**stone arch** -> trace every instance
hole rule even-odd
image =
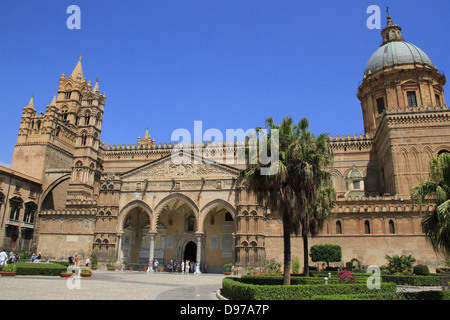
[[[139,200],[135,200],[130,202],[121,209],[118,218],[117,226],[117,230],[120,234],[123,230],[124,223],[129,214],[133,209],[140,208],[147,214],[150,221],[150,225],[152,226],[152,221],[155,219],[152,219],[153,213],[153,212],[149,205],[143,201]]]
[[[199,211],[197,206],[192,199],[185,195],[180,193],[177,193],[170,195],[161,200],[156,206],[154,211],[155,221],[152,226],[156,228],[156,224],[162,211],[166,205],[167,205],[174,201],[179,200],[183,202],[190,207],[193,212],[198,223],[199,219]]]
[[[437,156],[441,154],[442,153],[450,153],[450,146],[446,145],[441,145],[436,148],[435,147],[434,155]]]
[[[199,230],[202,230],[204,233],[204,222],[209,213],[213,210],[219,207],[221,207],[228,211],[232,216],[234,221],[236,221],[236,209],[229,203],[221,199],[216,199],[203,206],[203,207],[200,212],[200,217],[199,224],[200,222]]]
[[[68,186],[69,180],[71,177],[71,173],[67,173],[58,178],[49,185],[42,194],[39,199],[38,208],[37,210],[39,211],[42,209],[55,209],[64,208],[62,207],[65,203],[66,199],[60,199],[61,204],[59,206],[57,201],[54,202],[53,200],[49,201],[49,198],[52,197],[52,192],[58,188],[60,188],[65,191]],[[45,207],[43,208],[44,203],[48,203],[50,202],[49,207]]]

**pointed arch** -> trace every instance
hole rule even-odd
[[[117,224],[118,232],[123,232],[124,223],[130,212],[134,209],[139,208],[141,209],[147,214],[150,221],[150,225],[152,225],[153,210],[151,208],[148,204],[141,200],[133,200],[127,204],[120,210]]]

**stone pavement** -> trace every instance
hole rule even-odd
[[[149,274],[142,272],[95,270],[90,278],[80,278],[76,279],[70,278],[35,276],[24,276],[6,277],[0,276],[0,300],[217,300],[216,291],[222,287],[222,280],[225,276],[221,274],[211,274],[185,275],[179,274],[157,273]]]

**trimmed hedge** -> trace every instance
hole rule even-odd
[[[241,278],[243,283],[253,284],[258,285],[283,285],[283,276],[275,276],[253,275],[242,275]],[[307,277],[296,275],[291,277],[291,285],[324,284],[324,277]],[[365,283],[370,275],[366,274],[364,275],[357,275],[358,283]],[[332,275],[328,280],[328,284],[337,284],[339,279],[337,275]]]
[[[367,294],[361,294],[339,295],[321,295],[312,297],[311,300],[408,300],[402,293],[369,293]]]
[[[440,275],[436,274],[424,276],[414,275],[381,275],[381,282],[387,282],[394,283],[398,285],[421,286],[441,286]],[[246,275],[243,275],[241,278],[244,283],[259,285],[283,285],[283,276]],[[305,277],[301,275],[293,275],[291,278],[291,284],[294,285],[319,284],[323,284],[324,282],[323,276],[328,276],[324,275],[319,277]],[[352,274],[358,279],[358,283],[366,283],[368,278],[372,275],[364,273]],[[333,275],[328,280],[329,285],[338,283],[338,275]]]
[[[14,264],[17,270],[16,273],[18,275],[32,275],[55,276],[61,276],[59,275],[64,272],[68,269],[60,264],[52,263],[43,263],[23,262],[19,262]],[[0,270],[3,268],[2,266]]]
[[[405,298],[409,300],[450,300],[450,290],[444,290],[442,291],[430,291],[412,292],[408,292],[402,293]]]
[[[398,285],[421,286],[441,286],[440,277],[439,275],[429,275],[425,276],[413,275],[382,275],[382,282],[392,282]]]
[[[311,300],[314,296],[327,295],[345,295],[375,293],[364,284],[332,284],[292,285],[288,286],[280,285],[258,285],[245,283],[241,278],[230,278],[228,277],[223,279],[222,286],[222,294],[229,299],[236,300]],[[377,293],[396,293],[396,285],[392,283],[383,283]]]

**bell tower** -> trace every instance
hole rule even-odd
[[[90,83],[81,90],[79,98],[80,105],[77,101],[73,104],[79,108],[69,109],[68,121],[74,121],[77,133],[75,142],[71,181],[69,186],[68,195],[67,206],[73,206],[80,201],[93,200],[98,193],[100,174],[102,170],[102,161],[99,156],[100,139],[101,129],[105,103],[105,95],[99,91],[98,77],[92,90]],[[76,99],[78,96],[76,92]]]

